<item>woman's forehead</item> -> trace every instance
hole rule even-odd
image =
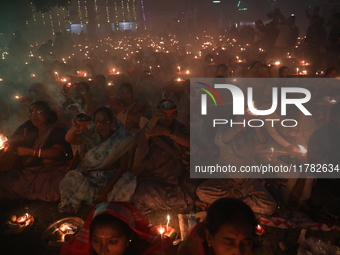
[[[99,112],[95,115],[95,119],[105,119],[103,118],[108,119],[109,118],[108,114],[104,112]]]

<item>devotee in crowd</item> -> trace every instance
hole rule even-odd
[[[231,57],[228,62],[229,72],[229,77],[232,78],[243,77],[243,68],[240,66],[236,57]]]
[[[22,34],[20,31],[15,31],[13,32],[14,38],[9,42],[8,47],[8,52],[11,59],[11,60],[16,62],[17,63],[18,63],[27,59],[29,51],[29,46],[27,42],[23,39]]]
[[[128,154],[129,150],[132,145],[132,137],[129,133],[117,119],[111,110],[106,107],[100,107],[93,113],[92,118],[93,124],[88,127],[88,130],[80,133],[81,123],[74,121],[72,126],[65,136],[66,141],[74,145],[80,145],[80,149],[81,161],[77,169],[69,171],[60,183],[60,193],[61,201],[59,205],[59,211],[78,211],[82,201],[90,203],[109,201],[130,201],[135,189],[136,183],[135,177],[132,173],[127,171],[128,163]]]
[[[325,49],[326,49],[326,56],[327,66],[333,66],[337,68],[337,70],[340,66],[339,60],[340,50],[340,46],[339,48],[340,42],[340,13],[338,12],[333,15],[331,22],[331,29],[328,35],[328,36]]]
[[[112,202],[108,203],[102,203],[93,208],[85,223],[75,237],[65,244],[62,248],[60,255],[100,255],[104,254],[111,255],[152,255],[156,254],[163,255],[170,255],[172,251],[172,240],[166,236],[160,236],[155,227],[151,227],[150,224],[133,206],[126,202]]]
[[[138,176],[137,188],[133,198],[133,203],[140,212],[144,214],[149,213],[154,210],[159,210],[176,209],[184,211],[190,211],[194,204],[195,188],[190,182],[189,176],[182,161],[184,160],[185,152],[189,147],[189,133],[187,128],[176,120],[177,111],[176,106],[172,101],[166,100],[162,100],[158,105],[157,109],[149,123],[136,135],[135,140],[137,147],[136,155],[140,159],[144,169]]]
[[[187,127],[189,127],[190,123],[190,100],[189,89],[190,85],[189,80],[185,80],[181,78],[176,78],[172,80],[172,81],[169,88],[163,92],[162,97],[164,99],[168,99],[172,101],[176,105],[177,113],[176,120],[183,124]]]
[[[63,108],[63,122],[65,126],[69,126],[70,122],[76,115],[80,113],[84,113],[90,115],[97,109],[96,102],[93,98],[90,91],[89,84],[86,82],[82,81],[78,83],[65,83],[63,86],[63,91],[66,100],[64,101],[62,106]]]
[[[215,74],[215,78],[228,78],[228,68],[225,64],[221,64],[217,66]]]
[[[91,81],[89,84],[90,84],[90,89],[89,87],[90,93],[90,95],[92,95],[94,102],[95,100],[95,104],[97,107],[108,106],[109,104],[109,93],[107,85],[106,77],[103,75],[101,74],[96,76],[92,83]]]
[[[220,198],[228,197],[240,199],[253,209],[252,210],[256,213],[270,215],[276,212],[277,207],[274,199],[266,189],[263,180],[246,176],[239,175],[238,178],[212,179],[205,181],[197,187],[196,193],[200,201],[204,202],[208,206]],[[238,170],[242,166],[247,166],[256,165],[255,156],[258,146],[264,147],[269,140],[269,137],[265,129],[261,127],[250,128],[239,124],[232,127],[225,128],[221,128],[216,132],[215,139],[215,143],[219,146],[220,152],[220,156],[218,162],[219,165],[224,166],[230,165],[235,166]],[[241,121],[241,118],[236,118],[234,122]]]
[[[310,24],[307,30],[307,32],[305,42],[306,46],[305,51],[305,57],[307,61],[311,64],[311,73],[315,73],[319,67],[321,63],[323,55],[323,48],[322,48],[325,44],[327,36],[326,35],[326,30],[323,25],[322,22],[323,20],[317,15],[312,15],[310,18]]]
[[[325,72],[324,77],[327,78],[334,78],[338,77],[338,73],[336,68],[334,67],[328,67]]]
[[[246,71],[245,76],[245,77],[250,78],[257,78],[258,76],[258,70],[262,67],[262,63],[259,61],[253,61]]]
[[[293,134],[291,129],[278,124],[280,121],[273,124],[265,121],[264,126],[271,138],[280,149],[285,149],[289,153],[291,157],[296,158],[296,154],[297,155],[301,154],[301,151],[296,142],[296,135]],[[265,118],[270,119],[275,119],[280,120],[285,117],[286,116],[281,116],[280,96],[278,96],[279,102],[275,111],[270,114],[265,116]],[[289,117],[293,119],[297,116],[298,112],[296,109],[287,110]],[[272,101],[267,105],[263,105],[257,108],[261,110],[269,109],[272,104]],[[293,109],[294,106],[291,105]],[[304,114],[301,118],[305,116]],[[299,128],[299,125],[296,127]]]
[[[256,22],[255,20],[254,37],[254,47],[255,49],[262,48],[264,47],[264,43],[263,41],[265,34],[263,21],[261,20],[257,20]]]
[[[145,112],[145,105],[141,103],[134,99],[134,95],[132,85],[129,83],[122,83],[119,88],[119,98],[114,97],[110,97],[110,107],[114,110],[117,117],[123,124],[126,129],[132,133],[135,133],[140,130],[141,127],[146,124],[145,119],[146,118],[142,118]],[[142,121],[144,123],[141,123],[141,119]]]
[[[287,66],[283,66],[279,68],[279,77],[282,78],[287,78],[291,76],[291,72],[289,68]]]
[[[134,67],[133,65],[128,71],[129,74],[132,79],[132,83],[135,84],[139,81],[143,73],[146,69],[147,68],[144,62],[142,57],[140,56],[136,56],[135,61]]]
[[[96,77],[96,73],[95,68],[92,63],[87,63],[85,62],[84,68],[83,68],[86,75],[86,77],[91,78],[89,79],[94,79]]]
[[[179,248],[178,255],[208,255],[212,254],[217,255],[228,255],[239,254],[243,255],[258,254],[269,254],[257,244],[255,231],[258,224],[254,214],[250,207],[245,203],[240,200],[232,198],[221,198],[213,203],[208,210],[206,219],[202,222],[198,223],[191,231],[187,239],[183,242]]]
[[[287,18],[282,14],[280,10],[277,10],[276,14],[280,20],[280,23],[276,23],[276,27],[279,31],[278,35],[275,41],[274,45],[276,53],[275,56],[276,58],[281,59],[285,56],[285,53],[291,51],[296,42],[297,38],[299,34],[299,30],[297,26],[295,24],[296,17],[295,16],[291,16]]]
[[[38,51],[40,55],[40,56],[44,57],[51,56],[53,53],[53,42],[50,38],[46,43],[44,43],[39,47]]]
[[[326,167],[330,172],[337,171],[336,168],[339,169],[340,163],[340,103],[336,103],[332,108],[331,112],[330,121],[329,123],[317,129],[311,136],[308,143],[308,149],[307,153],[308,163],[313,164],[321,164],[322,167]],[[311,196],[309,200],[309,207],[312,218],[316,220],[322,219],[324,220],[336,222],[340,220],[340,205],[339,178],[328,179],[324,179],[320,176],[322,178],[317,179],[315,186],[313,188]]]
[[[53,46],[54,50],[54,55],[59,58],[66,58],[70,52],[72,48],[73,44],[71,38],[65,34],[64,34],[61,32],[56,32],[55,34],[56,38],[55,38]]]
[[[198,75],[198,77],[209,78],[213,78],[216,71],[216,68],[214,60],[213,55],[209,54],[205,56],[203,65],[201,74]]]
[[[29,109],[29,120],[19,127],[10,138],[8,142],[9,148],[3,156],[2,160],[10,160],[12,152],[18,157],[12,158],[15,162],[12,165],[14,169],[7,169],[11,171],[1,173],[0,184],[0,199],[21,199],[51,201],[58,201],[60,197],[59,184],[66,173],[67,167],[67,162],[72,156],[72,151],[70,146],[64,139],[66,131],[57,119],[55,112],[51,111],[49,106],[46,102],[40,101],[33,102]]]

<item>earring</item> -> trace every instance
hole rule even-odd
[[[129,240],[128,241],[126,245],[128,247],[130,244],[132,240],[131,239]]]

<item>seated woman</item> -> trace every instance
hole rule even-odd
[[[0,182],[0,199],[27,199],[31,200],[38,199],[46,201],[56,201],[60,199],[59,183],[64,176],[67,170],[66,163],[68,156],[72,156],[72,151],[70,146],[64,139],[66,132],[58,120],[55,113],[51,111],[48,104],[42,101],[37,101],[31,104],[29,112],[30,119],[20,126],[9,140],[9,148],[8,152],[14,152],[20,157],[21,165],[20,169],[7,172],[1,175]],[[9,159],[6,155],[5,161]]]
[[[227,78],[229,77],[228,72],[228,68],[225,64],[221,64],[217,66],[215,74],[215,78]]]
[[[214,202],[208,210],[207,216],[204,222],[199,223],[193,228],[188,237],[179,248],[178,255],[206,255],[210,254],[219,255],[228,255],[237,254],[248,255],[253,254],[254,249],[255,233],[257,222],[254,214],[250,207],[243,202],[239,200],[231,198],[223,198]],[[260,254],[267,254],[262,251]]]
[[[170,238],[166,237],[161,238],[155,228],[151,228],[149,223],[133,206],[126,202],[113,202],[109,203],[102,203],[93,209],[82,228],[76,236],[63,246],[60,255],[99,255],[103,254],[114,255],[151,255],[155,254],[164,255],[171,254],[172,250],[172,242]]]
[[[278,71],[279,71],[279,77],[282,78],[287,78],[291,77],[291,72],[289,68],[290,67],[285,66],[281,66],[283,67],[280,67]]]
[[[133,199],[133,203],[140,212],[144,214],[151,212],[153,210],[162,210],[175,209],[189,211],[193,205],[193,195],[195,195],[195,188],[190,183],[189,176],[181,159],[185,153],[185,149],[190,146],[188,129],[182,124],[175,120],[177,113],[176,105],[172,101],[166,100],[162,100],[158,105],[157,110],[152,118],[146,126],[140,132],[136,134],[135,140],[137,145],[137,151],[136,156],[142,163],[144,169],[138,177],[138,184]]]
[[[114,97],[110,97],[110,105],[114,110],[116,114],[118,119],[122,121],[126,129],[133,133],[140,130],[140,121],[145,112],[145,105],[133,99],[133,91],[131,83],[123,83],[119,89],[119,94],[120,96],[119,100]]]
[[[92,118],[93,124],[86,132],[79,132],[80,126],[75,122],[64,138],[73,145],[81,145],[83,152],[83,157],[80,164],[76,170],[69,171],[60,183],[61,201],[59,208],[60,211],[77,211],[82,201],[92,203],[96,201],[129,201],[134,191],[136,184],[135,178],[130,172],[126,172],[128,164],[128,152],[133,143],[132,137],[129,132],[121,126],[110,109],[106,107],[101,107],[95,111]]]
[[[332,222],[339,222],[340,218],[340,188],[339,190],[340,181],[338,177],[338,171],[340,163],[340,103],[336,103],[331,110],[330,119],[329,123],[318,128],[311,136],[308,142],[308,147],[307,156],[309,164],[320,165],[324,168],[328,169],[330,174],[334,170],[334,175],[329,175],[329,179],[323,178],[324,173],[317,173],[315,170],[314,176],[319,177],[316,182],[308,202],[312,218],[319,221],[321,219]]]
[[[226,175],[225,179],[212,179],[204,181],[196,190],[197,195],[200,200],[208,205],[220,198],[226,197],[230,197],[239,199],[246,203],[256,213],[270,215],[276,211],[276,203],[274,199],[266,189],[263,179],[251,178],[240,173],[236,175]],[[232,127],[222,127],[216,132],[215,139],[215,143],[220,147],[220,157],[217,164],[226,166],[229,165],[236,166],[237,170],[244,166],[250,166],[256,164],[255,159],[255,153],[258,146],[262,146],[268,142],[269,138],[264,128],[260,127],[251,128],[247,126],[240,125],[236,125]],[[241,123],[242,116],[235,119],[236,123]]]

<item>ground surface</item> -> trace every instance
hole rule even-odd
[[[35,221],[31,228],[19,235],[5,236],[0,237],[0,255],[55,255],[59,254],[59,250],[51,250],[46,248],[42,241],[42,234],[51,224],[60,219],[68,217],[79,217],[85,220],[93,207],[83,204],[77,214],[69,213],[59,213],[57,209],[57,203],[48,203],[40,201],[32,201],[27,212],[35,217]],[[270,254],[280,255],[297,254],[298,243],[297,243],[301,230],[297,229],[284,229],[265,227],[266,233],[260,239],[261,243],[271,252]],[[24,207],[27,202],[23,201],[0,202],[0,218],[1,222],[9,221],[11,214],[22,215],[25,213]],[[177,218],[177,212],[154,212],[146,217],[153,225],[166,224],[167,214],[169,213],[171,218],[170,224],[179,234],[179,228]],[[340,239],[340,231],[332,231],[328,232],[318,231],[312,231],[308,230],[306,234],[306,238],[313,236],[325,241],[331,242],[333,244],[339,243]],[[176,254],[177,246],[173,253]],[[285,250],[284,252],[281,247]]]

